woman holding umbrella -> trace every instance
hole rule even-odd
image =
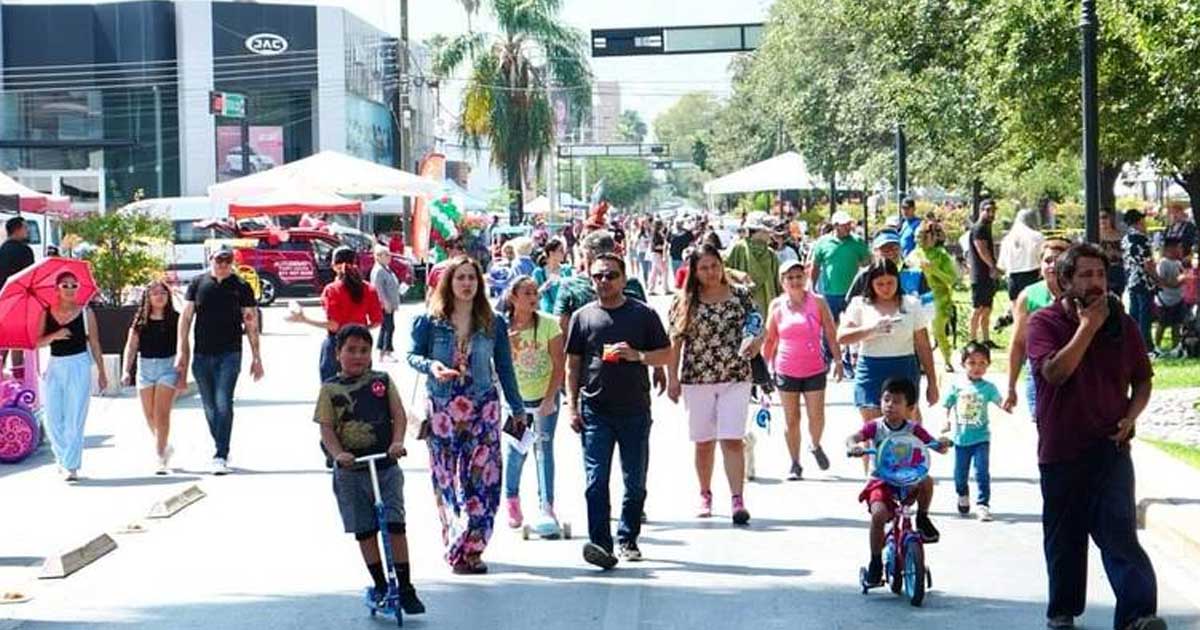
[[[64,270],[54,275],[55,298],[42,313],[41,335],[37,343],[38,348],[49,344],[51,356],[43,376],[41,398],[45,408],[47,429],[54,454],[65,481],[76,482],[81,464],[84,428],[90,399],[91,363],[97,365],[99,389],[106,390],[108,383],[103,364],[96,319],[80,298],[81,280],[75,271]]]

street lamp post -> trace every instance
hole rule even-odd
[[[907,141],[902,123],[897,123],[895,134],[895,147],[897,158],[897,204],[900,205],[908,194],[907,150]]]
[[[1099,239],[1100,186],[1099,157],[1099,128],[1097,94],[1097,35],[1099,27],[1099,21],[1094,0],[1082,0],[1082,6],[1080,27],[1082,38],[1081,46],[1082,60],[1083,173],[1085,188],[1085,216],[1086,238],[1088,242],[1097,243]]]

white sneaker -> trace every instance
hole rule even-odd
[[[232,471],[229,466],[226,459],[217,457],[212,460],[212,474],[216,476],[228,475]]]
[[[976,506],[976,512],[978,519],[983,522],[989,522],[993,520],[993,518],[990,512],[989,506],[981,504]]]
[[[64,481],[71,483],[79,480],[78,471],[73,469],[71,470],[65,470],[63,477]]]
[[[173,453],[173,447],[168,446],[162,455],[157,458],[157,467],[155,473],[157,475],[166,475],[171,472],[169,464]]]

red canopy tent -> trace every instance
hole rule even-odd
[[[57,212],[64,213],[70,210],[70,201],[69,197],[42,193],[27,187],[0,172],[0,196],[17,197],[19,210],[25,212]]]
[[[236,199],[229,204],[229,215],[234,218],[283,215],[295,215],[316,213],[355,214],[361,213],[363,204],[358,200],[349,199],[330,193],[307,190],[282,191],[268,193]]]

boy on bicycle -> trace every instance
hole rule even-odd
[[[847,438],[847,453],[852,456],[862,456],[865,450],[862,444],[869,443],[877,449],[887,438],[909,434],[927,445],[935,443],[934,438],[911,417],[918,398],[917,387],[909,379],[902,378],[889,378],[884,382],[881,403],[883,417],[866,422],[860,430]],[[893,513],[897,506],[897,490],[872,473],[872,477],[859,495],[859,501],[868,503],[871,520],[869,536],[870,556],[867,573],[867,583],[871,586],[883,585],[882,553],[885,541],[885,527],[893,518]],[[936,543],[941,536],[929,518],[928,512],[933,493],[933,481],[927,476],[905,496],[905,505],[916,502],[919,507],[915,525],[926,543]],[[935,450],[944,454],[950,445],[945,441],[938,441]]]
[[[392,557],[399,586],[399,602],[406,614],[420,614],[426,611],[411,583],[402,489],[403,475],[395,460],[407,454],[404,444],[406,415],[397,390],[387,373],[371,370],[372,338],[368,330],[360,325],[346,325],[336,335],[336,351],[340,369],[337,375],[322,384],[318,397],[314,419],[320,426],[322,445],[337,465],[333,471],[333,489],[346,533],[354,535],[374,584],[369,594],[376,604],[387,596],[388,586],[376,537],[379,533],[371,475],[366,464],[356,464],[355,458],[385,452],[392,458],[377,462],[380,495],[385,507]]]

